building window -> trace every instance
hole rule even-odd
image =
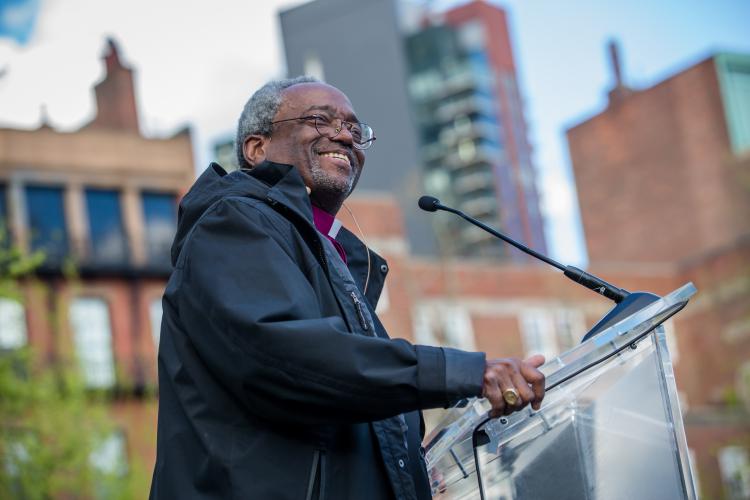
[[[8,204],[8,186],[4,184],[0,184],[0,250],[8,250],[14,246],[14,240],[13,233],[11,228],[12,224]]]
[[[157,350],[159,345],[162,318],[163,314],[161,298],[152,300],[149,306],[149,316],[150,320],[152,337]]]
[[[107,303],[103,299],[93,298],[75,298],[72,303],[70,309],[70,320],[74,335],[74,346],[86,385],[90,388],[104,389],[113,387],[115,383],[115,372],[109,311]]]
[[[719,450],[718,456],[719,466],[724,487],[725,498],[735,500],[745,499],[750,498],[750,460],[748,457],[748,450],[740,446],[729,446]]]
[[[126,442],[124,433],[119,431],[113,432],[98,444],[91,453],[89,457],[89,461],[92,467],[104,474],[109,475],[124,476],[128,470],[128,465],[126,449]]]
[[[556,310],[538,309],[530,309],[522,312],[519,318],[526,356],[534,354],[543,354],[547,360],[552,358],[572,348],[578,343],[585,333],[585,326],[582,314],[578,311],[573,309],[560,309]]]
[[[466,350],[475,350],[475,345],[473,329],[470,316],[467,310],[457,305],[437,304],[420,304],[415,308],[414,319],[415,342],[422,344],[435,345],[459,348]]]
[[[554,324],[551,316],[542,310],[527,310],[522,313],[520,319],[521,329],[526,356],[533,354],[543,354],[548,360],[558,353],[556,340],[554,337]]]
[[[109,264],[124,263],[127,255],[127,245],[121,213],[119,194],[116,190],[86,189],[85,194],[89,223],[90,253],[91,260],[97,263]]]
[[[66,229],[62,188],[55,187],[27,186],[25,190],[26,205],[30,238],[30,247],[32,251],[41,250],[45,255],[45,263],[59,263],[68,253],[67,233]]]
[[[27,448],[21,440],[11,435],[6,438],[3,461],[3,465],[5,472],[9,478],[17,479],[21,474],[26,465],[32,459]],[[18,481],[13,481],[12,489],[20,494],[22,486]]]
[[[0,349],[16,349],[27,345],[27,334],[25,312],[21,303],[15,300],[10,299],[0,298]]]
[[[750,59],[747,55],[731,54],[719,54],[715,60],[718,73],[728,132],[733,152],[737,155],[746,154],[750,149],[750,90]]]
[[[6,185],[0,184],[0,248],[6,248],[10,246],[11,239],[10,235],[7,205]]]
[[[214,146],[214,154],[217,163],[221,165],[227,172],[230,172],[238,169],[238,162],[236,154],[234,138],[217,142]]]
[[[555,322],[557,345],[560,352],[564,352],[574,347],[579,344],[586,332],[585,320],[583,315],[580,311],[573,309],[558,309],[553,311]]]
[[[170,265],[170,249],[176,230],[176,200],[174,195],[161,193],[143,193],[142,198],[145,227],[145,235],[147,259],[149,263],[159,265]]]
[[[114,431],[98,442],[89,456],[89,464],[99,474],[95,478],[93,499],[108,499],[122,496],[121,487],[122,483],[112,479],[122,478],[128,474],[128,464],[126,440],[123,431]]]

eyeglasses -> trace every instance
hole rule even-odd
[[[277,124],[283,122],[298,120],[312,120],[317,131],[320,135],[329,139],[334,139],[341,131],[345,126],[350,133],[352,137],[354,147],[361,150],[368,149],[376,139],[374,132],[370,126],[364,123],[346,121],[338,118],[329,119],[321,115],[310,115],[274,121],[272,124]]]

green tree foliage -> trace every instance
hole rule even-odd
[[[10,245],[3,225],[0,223],[0,298],[12,298],[18,300],[20,299],[20,292],[18,286],[18,279],[28,275],[43,262],[44,256],[42,252],[36,252],[29,256],[24,255],[19,249]]]
[[[15,349],[0,349],[0,499],[94,498],[142,498],[149,485],[142,467],[135,460],[125,461],[125,440],[108,416],[107,409],[111,395],[104,393],[92,393],[83,383],[74,362],[62,359],[51,363],[36,359],[33,350],[27,346]],[[0,297],[20,301],[21,297],[18,280],[26,278],[42,260],[40,255],[27,256],[5,245],[0,245]]]

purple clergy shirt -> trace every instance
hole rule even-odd
[[[341,227],[341,223],[334,216],[314,205],[312,205],[313,219],[317,230],[325,236],[333,245],[337,251],[344,263],[347,263],[347,260],[344,247],[334,239]]]

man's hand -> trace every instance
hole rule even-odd
[[[545,391],[545,375],[537,369],[545,360],[542,355],[534,355],[523,361],[516,358],[506,358],[487,360],[484,374],[482,394],[493,405],[489,416],[496,417],[507,415],[523,408],[531,402],[533,410],[539,410]],[[509,389],[518,392],[517,404],[510,405],[504,400],[503,393]]]

